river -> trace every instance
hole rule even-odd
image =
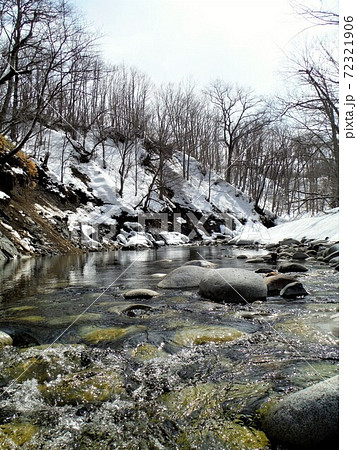
[[[310,296],[292,301],[277,297],[247,305],[218,304],[200,298],[196,290],[160,290],[160,296],[149,300],[128,300],[123,297],[123,291],[134,288],[155,288],[164,274],[190,260],[203,258],[224,267],[238,267],[254,270],[265,265],[247,263],[236,255],[243,253],[253,256],[262,252],[222,246],[208,247],[187,246],[138,251],[95,253],[13,260],[1,268],[0,309],[0,329],[13,337],[14,345],[1,348],[0,377],[0,447],[38,449],[236,449],[271,448],[259,426],[259,411],[266,404],[338,373],[338,339],[336,331],[336,315],[338,311],[338,272],[316,261],[307,262],[308,272],[299,276]]]

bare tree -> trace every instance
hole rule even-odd
[[[294,121],[300,142],[304,142],[305,147],[309,148],[309,164],[313,165],[315,161],[321,160],[327,170],[329,182],[330,207],[338,206],[339,153],[339,91],[337,58],[333,57],[334,52],[329,50],[324,46],[319,46],[320,52],[308,51],[300,58],[291,59],[291,74],[296,81],[294,94],[284,101],[285,105],[285,115]],[[321,196],[319,187],[315,195]]]
[[[326,25],[330,25],[339,26],[339,20],[338,7],[338,2],[335,2],[334,7],[335,11],[331,10],[331,5],[326,4],[326,1],[321,1],[319,9],[303,3],[303,2],[295,0],[291,0],[290,2],[293,8],[297,13],[299,15],[307,19],[311,23],[316,26]]]
[[[110,126],[108,132],[108,137],[110,137],[117,147],[120,155],[119,174],[119,184],[118,193],[121,198],[123,195],[124,183],[130,168],[133,164],[137,165],[137,141],[145,136],[148,118],[148,103],[151,85],[150,80],[134,68],[128,70],[125,66],[113,67],[108,92],[108,109],[110,112]]]
[[[222,140],[226,148],[227,153],[226,172],[226,182],[232,182],[232,165],[234,152],[240,153],[240,142],[242,138],[248,135],[253,136],[255,132],[261,128],[264,115],[263,103],[262,100],[254,96],[252,91],[237,87],[232,86],[219,80],[210,86],[206,93],[217,112],[219,120],[222,136]]]
[[[93,55],[92,39],[84,32],[72,10],[65,0],[56,0],[49,2],[42,0],[6,0],[2,6],[1,17],[3,27],[1,36],[2,56],[0,71],[0,83],[2,102],[0,117],[0,126],[3,132],[10,130],[12,138],[16,144],[15,148],[5,156],[7,159],[21,150],[27,141],[34,134],[36,124],[47,117],[52,117],[58,113],[54,107],[56,98],[70,82],[71,78],[76,71],[76,65],[78,61],[90,60]],[[21,105],[18,99],[22,96]],[[21,123],[21,127],[16,126]]]

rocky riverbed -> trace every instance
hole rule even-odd
[[[338,274],[335,263],[336,242],[304,240],[282,242],[266,249],[257,250],[230,245],[216,246],[160,248],[156,250],[98,253],[13,261],[13,269],[3,281],[1,294],[0,327],[2,331],[0,403],[2,407],[0,441],[3,448],[119,448],[292,449],[300,438],[303,448],[326,448],[326,439],[336,439],[336,381],[330,395],[317,400],[328,414],[321,415],[309,399],[319,395],[319,383],[338,375]],[[254,284],[258,276],[265,295],[239,302],[202,294],[217,273],[232,274],[242,270],[245,290],[248,271]],[[301,393],[301,404],[310,425],[333,435],[318,433],[318,440],[311,441],[311,426],[301,426],[301,435],[295,433],[293,441],[287,439],[300,416],[298,411],[290,423],[285,420],[291,408],[290,395]],[[282,291],[292,283],[294,288],[288,297]],[[232,292],[240,291],[241,282],[235,281]],[[170,279],[170,287],[163,286],[165,279]],[[311,394],[302,392],[315,385]],[[178,268],[181,275],[175,278]]]

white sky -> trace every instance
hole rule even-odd
[[[293,38],[309,24],[297,16],[290,6],[289,0],[74,0],[74,4],[82,11],[86,20],[103,35],[102,41],[104,57],[108,61],[118,64],[124,63],[128,66],[133,66],[146,74],[157,84],[164,82],[177,82],[191,79],[204,86],[218,78],[228,82],[251,87],[259,93],[273,93],[280,83],[277,72],[281,69],[284,52],[289,50],[298,37]]]

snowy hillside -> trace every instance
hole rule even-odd
[[[126,175],[122,198],[118,196],[119,182],[119,167],[121,163],[121,149],[109,141],[105,145],[105,154],[106,168],[103,168],[103,158],[99,154],[88,163],[79,165],[76,153],[68,145],[63,133],[53,131],[48,133],[47,139],[50,155],[48,162],[48,166],[58,180],[62,179],[65,184],[73,185],[87,192],[90,190],[94,197],[102,200],[104,204],[115,206],[134,213],[134,209],[146,195],[154,175],[148,171],[140,162],[146,156],[146,152],[139,144],[134,150],[140,164],[133,163],[133,154],[129,155],[128,171]],[[211,189],[211,199],[209,203],[206,199],[209,189],[208,174],[203,175],[201,165],[192,157],[190,161],[190,180],[184,180],[181,174],[182,170],[182,160],[178,154],[174,154],[172,159],[166,167],[167,186],[174,191],[174,197],[160,201],[154,191],[148,206],[150,210],[159,212],[165,210],[169,202],[184,207],[188,207],[195,211],[210,214],[215,211],[232,213],[236,218],[249,218],[257,220],[259,217],[246,197],[240,193],[236,193],[234,187],[214,174]],[[90,179],[87,184],[73,175],[71,167],[76,167]],[[34,153],[34,142],[29,144],[28,148],[29,154]],[[92,144],[89,138],[85,146],[90,148]],[[141,211],[139,206],[136,211]],[[67,144],[67,148],[63,148]]]
[[[48,166],[51,175],[57,182],[61,182],[84,192],[87,196],[92,197],[94,201],[77,208],[77,212],[68,214],[71,231],[81,227],[82,233],[89,243],[94,243],[90,236],[95,231],[92,227],[102,224],[115,227],[117,218],[125,214],[133,220],[140,220],[140,216],[148,216],[143,211],[143,200],[151,191],[147,204],[153,220],[156,213],[160,214],[177,211],[176,217],[168,217],[168,222],[175,220],[171,227],[176,233],[176,240],[172,234],[170,242],[185,243],[186,239],[177,239],[188,217],[182,217],[182,211],[191,212],[190,219],[196,231],[189,236],[211,241],[221,234],[236,241],[243,240],[252,240],[263,243],[275,242],[285,237],[329,238],[329,240],[338,240],[338,209],[315,217],[308,217],[292,222],[282,223],[272,228],[266,228],[262,223],[249,198],[226,182],[217,174],[204,172],[200,164],[192,157],[189,162],[189,180],[182,178],[182,155],[176,152],[165,166],[166,187],[173,195],[159,198],[157,186],[152,186],[154,173],[142,163],[148,153],[139,142],[133,145],[126,154],[123,143],[115,144],[108,139],[88,163],[79,163],[78,153],[62,131],[47,131],[45,137],[49,153]],[[119,173],[124,153],[128,161],[126,170],[122,196],[119,196]],[[213,233],[208,219],[217,218],[220,225]],[[95,141],[87,136],[85,146],[87,151],[95,147]],[[28,144],[28,154],[36,154],[35,140]],[[166,234],[167,243],[169,238],[164,222],[161,226],[161,232]],[[125,244],[127,236],[119,236],[119,241]],[[129,230],[132,235],[143,230]],[[39,154],[38,159],[44,158],[43,154]],[[144,238],[138,241],[146,242]]]
[[[249,198],[229,184],[216,174],[205,173],[199,163],[192,157],[189,163],[189,180],[182,178],[182,156],[175,152],[165,166],[165,195],[159,197],[159,189],[154,179],[155,162],[149,166],[143,164],[144,159],[151,155],[139,144],[133,145],[129,152],[125,153],[124,144],[116,145],[108,139],[104,147],[87,162],[79,162],[80,156],[75,147],[81,148],[81,144],[67,139],[63,132],[47,131],[45,136],[46,150],[49,154],[47,165],[50,177],[57,182],[83,192],[91,201],[77,208],[76,212],[67,212],[71,232],[80,228],[82,235],[91,245],[96,241],[94,228],[99,225],[116,226],[118,217],[125,215],[131,221],[142,221],[143,226],[147,218],[163,220],[162,214],[168,214],[159,231],[167,233],[174,232],[176,237],[182,234],[181,230],[196,232],[190,233],[190,239],[212,240],[219,236],[230,238],[257,232],[263,240],[267,230],[263,225]],[[34,139],[27,146],[28,155],[36,155],[37,162],[45,159],[45,149],[39,152]],[[124,153],[127,160],[122,196],[119,195],[120,185],[120,169]],[[87,137],[85,147],[87,152],[96,145]],[[125,232],[118,240],[122,243],[127,243]],[[143,206],[146,201],[147,207],[144,212]],[[181,243],[186,242],[186,238],[182,238]]]

